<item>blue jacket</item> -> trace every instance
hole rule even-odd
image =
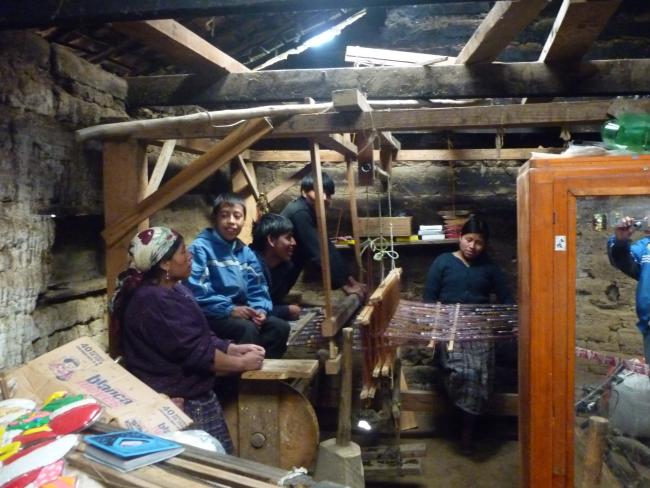
[[[647,333],[649,329],[650,313],[650,237],[646,237],[638,240],[631,244],[629,241],[618,241],[615,236],[611,236],[608,241],[608,255],[611,264],[632,278],[638,281],[636,293],[636,311],[638,319],[637,326],[643,334]]]
[[[259,263],[253,251],[237,239],[232,242],[225,241],[214,229],[209,228],[202,231],[188,248],[193,256],[192,271],[187,283],[204,313],[207,317],[222,318],[229,317],[234,307],[246,305],[269,314],[273,308],[267,284]]]

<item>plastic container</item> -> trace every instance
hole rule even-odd
[[[617,118],[605,122],[602,128],[601,133],[603,141],[608,148],[626,150],[639,153],[642,152],[650,152],[650,114],[623,114]]]

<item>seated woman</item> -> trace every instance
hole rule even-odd
[[[490,303],[490,295],[494,293],[499,303],[509,304],[513,302],[504,274],[484,253],[489,235],[488,226],[481,220],[472,217],[462,228],[458,251],[442,254],[435,259],[428,273],[423,298],[425,302],[440,302],[444,304],[479,304]],[[476,418],[485,411],[493,389],[495,366],[495,348],[493,342],[479,341],[456,342],[452,351],[447,351],[446,344],[440,344],[436,351],[446,372],[445,386],[451,400],[462,412],[463,423],[461,439],[461,447],[464,452],[469,453],[472,447],[472,436]]]
[[[190,292],[179,282],[190,276],[192,257],[186,248],[182,236],[167,227],[153,227],[136,234],[129,246],[130,266],[118,277],[118,286],[111,300],[111,319],[118,332],[126,368],[137,377],[155,390],[172,398],[194,422],[195,428],[204,430],[219,440],[227,453],[232,453],[233,447],[220,404],[213,390],[216,378],[214,373],[232,373],[260,369],[264,358],[264,348],[250,344],[237,345],[220,339],[211,331],[203,314]]]

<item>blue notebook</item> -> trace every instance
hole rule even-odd
[[[83,438],[87,444],[84,455],[90,459],[109,466],[124,472],[161,461],[177,455],[184,451],[184,447],[172,441],[137,431],[119,431],[106,434],[96,435],[88,435]]]

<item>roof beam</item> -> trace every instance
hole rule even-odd
[[[0,29],[12,29],[57,26],[70,26],[100,24],[108,22],[178,18],[208,17],[213,16],[258,14],[264,12],[305,11],[330,10],[336,8],[350,8],[395,5],[436,4],[467,2],[482,2],[483,0],[305,0],[185,0],[181,2],[177,0],[38,0],[0,1]]]
[[[214,46],[189,29],[172,19],[164,19],[160,20],[150,20],[135,22],[117,22],[112,24],[113,29],[138,41],[161,54],[176,65],[189,67],[199,72],[204,73],[217,70],[217,73],[229,72],[236,73],[241,73],[250,71],[247,67]]]
[[[392,50],[361,47],[362,46],[346,46],[345,61],[355,64],[355,66],[410,66],[417,65],[421,66],[434,64],[449,60],[454,61],[447,56]]]
[[[564,0],[561,6],[551,31],[540,56],[539,61],[546,62],[578,61],[585,55],[602,31],[610,18],[620,5],[621,0]]]
[[[493,7],[473,34],[456,59],[457,64],[485,63],[495,61],[498,56],[518,35],[526,27],[534,20],[542,9],[548,4],[548,0],[527,0],[525,1],[497,1]]]
[[[497,63],[473,65],[453,65],[422,67],[382,67],[285,70],[227,74],[217,81],[206,81],[204,76],[176,75],[129,78],[129,93],[128,102],[130,106],[195,104],[208,107],[230,103],[242,103],[261,104],[269,102],[300,101],[307,97],[329,101],[332,91],[344,89],[360,89],[369,98],[405,99],[552,96],[598,96],[643,94],[650,93],[650,59],[613,60],[551,65],[537,62],[529,63]]]

